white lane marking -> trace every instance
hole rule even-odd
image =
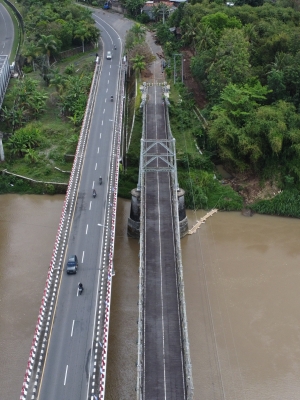
[[[84,260],[84,250],[82,256],[82,262],[81,260],[82,264]]]
[[[94,186],[95,182],[93,181],[92,189],[94,189]]]
[[[88,223],[86,229],[86,235],[88,231]]]
[[[67,375],[68,369],[68,364],[66,367],[65,377],[64,382],[64,387],[66,384]]]
[[[97,153],[98,155],[99,153],[99,148],[98,146]]]
[[[109,79],[107,83],[108,85],[109,83]]]
[[[105,104],[107,100],[105,97]]]
[[[111,64],[110,67],[111,69]]]
[[[106,90],[106,94],[108,91],[108,87]]]
[[[91,210],[91,207],[92,201],[90,201],[89,210]]]
[[[97,170],[97,162],[95,165],[95,170]]]
[[[75,320],[73,320],[71,332],[71,338],[73,335],[74,324]]]
[[[105,112],[105,108],[103,111],[103,115]]]
[[[109,75],[110,77],[110,73],[109,71]]]
[[[102,126],[103,124],[103,119],[101,124]]]
[[[100,137],[101,140],[101,136],[102,134],[101,132],[99,137]]]

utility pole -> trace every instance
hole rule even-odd
[[[3,135],[1,131],[0,134],[0,160],[1,162],[5,160],[4,153],[4,151],[2,141]]]

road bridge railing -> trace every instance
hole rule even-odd
[[[182,259],[181,255],[180,234],[178,198],[177,193],[179,187],[177,173],[176,150],[175,155],[174,171],[172,175],[172,202],[175,233],[176,240],[175,241],[176,263],[177,282],[178,284],[177,288],[178,292],[179,304],[181,323],[181,335],[183,343],[184,370],[185,376],[187,400],[193,399],[194,390],[192,374],[192,367],[190,355],[190,350],[188,332],[188,328],[186,308],[184,285]],[[173,139],[173,135],[171,130],[168,105],[166,105],[165,110],[166,122],[168,137]]]
[[[93,108],[94,108],[95,98],[99,83],[101,64],[96,63],[95,66],[93,79],[84,118],[79,138],[66,196],[64,202],[51,260],[48,272],[37,322],[34,333],[20,396],[20,400],[33,400],[37,398],[42,373],[53,320],[59,285],[60,277],[63,270],[63,262],[72,218],[76,202],[77,190],[90,126]]]

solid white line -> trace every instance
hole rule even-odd
[[[84,250],[82,256],[82,262],[81,260],[82,264],[84,260]]]
[[[86,235],[88,231],[88,223],[86,229]]]
[[[157,171],[157,188],[158,192],[157,196],[158,202],[158,221],[159,243],[159,253],[160,261],[161,289],[160,287],[161,295],[161,302],[162,324],[162,337],[163,355],[163,359],[164,381],[164,399],[166,400],[167,399],[166,394],[166,377],[165,354],[165,341],[164,318],[164,311],[163,309],[164,305],[163,282],[162,260],[161,245],[162,247],[161,238],[161,219],[160,196],[160,187],[159,174]],[[155,129],[156,127],[156,140],[158,136],[157,133],[157,118],[155,118],[156,124]],[[155,91],[155,106],[157,102],[156,97],[156,88]],[[156,106],[155,108],[155,115],[156,113]],[[158,158],[157,160],[157,166],[158,164]]]
[[[74,324],[75,320],[73,320],[71,332],[71,338],[73,335]]]
[[[64,385],[66,385],[67,374],[68,370],[68,364],[66,367],[65,377],[64,381]]]
[[[92,201],[90,201],[89,210],[91,210],[91,207]]]
[[[95,165],[95,170],[97,170],[97,162]]]

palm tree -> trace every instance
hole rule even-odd
[[[74,38],[80,38],[82,42],[83,51],[84,53],[84,42],[85,40],[90,38],[90,33],[87,24],[82,23],[80,24],[79,24],[74,32]]]
[[[211,27],[207,26],[204,26],[204,27],[200,29],[196,38],[196,46],[198,51],[210,49],[215,43],[216,41],[216,36],[214,32]]]
[[[33,42],[29,42],[28,44],[27,42],[25,49],[23,50],[24,56],[25,56],[28,63],[32,63],[32,67],[34,71],[35,70],[34,66],[34,62],[35,58],[39,55],[39,49],[35,43]]]
[[[130,60],[132,62],[132,66],[133,70],[137,72],[138,75],[145,69],[146,65],[145,60],[144,62],[145,57],[142,55],[137,54],[135,57]]]
[[[47,35],[41,35],[41,37],[39,41],[38,40],[38,45],[41,50],[44,55],[45,53],[48,68],[50,68],[50,58],[51,52],[55,52],[57,49],[57,44],[53,35],[45,36]]]
[[[135,23],[131,29],[131,30],[134,34],[138,42],[144,39],[146,34],[145,29],[140,23]]]

